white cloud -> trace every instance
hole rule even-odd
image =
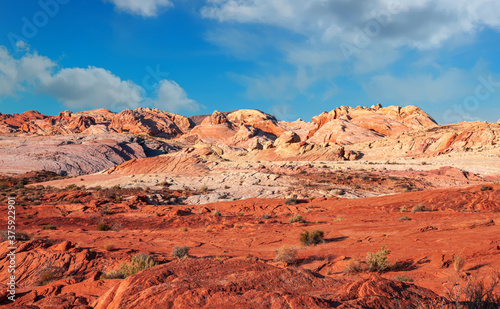
[[[64,68],[54,75],[46,76],[40,80],[40,83],[36,90],[47,95],[51,96],[64,103],[67,107],[78,109],[91,107],[92,108],[99,108],[113,104],[118,104],[125,105],[129,108],[139,107],[143,98],[141,92],[143,88],[130,81],[124,81],[107,70],[100,68],[91,67],[87,68]]]
[[[201,106],[194,100],[190,99],[185,91],[176,82],[169,80],[160,80],[157,89],[157,99],[152,99],[146,96],[146,90],[132,81],[123,80],[108,70],[96,67],[80,68],[64,68],[56,70],[57,64],[47,57],[41,56],[36,53],[26,53],[18,59],[9,54],[6,48],[0,46],[0,97],[14,96],[19,93],[31,91],[52,97],[72,109],[99,108],[107,108],[113,110],[131,109],[142,106],[153,106],[167,111],[176,112],[184,110],[191,111],[198,111]]]
[[[132,14],[140,15],[146,17],[150,17],[157,16],[160,10],[168,8],[173,6],[173,3],[169,0],[106,0],[111,2],[115,5],[117,9]]]
[[[407,46],[423,49],[438,47],[445,41],[458,34],[479,31],[483,26],[495,28],[500,27],[500,17],[497,13],[500,9],[500,2],[493,0],[428,0],[408,1],[404,2],[391,0],[359,0],[355,1],[291,0],[209,0],[207,5],[202,10],[203,16],[223,22],[255,23],[272,25],[306,35],[310,39],[336,44],[342,41],[351,41],[359,34],[359,30],[373,34],[378,41],[384,41],[390,45],[398,47]],[[377,23],[381,31],[377,31]]]
[[[199,111],[202,106],[195,101],[189,98],[185,90],[181,87],[174,81],[168,80],[162,80],[158,86],[158,96],[154,104],[156,108],[172,112],[177,112],[181,110],[186,110],[192,112]]]

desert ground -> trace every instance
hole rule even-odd
[[[3,241],[0,245],[0,280],[8,284],[12,248],[7,227],[15,224],[15,301],[7,289],[0,290],[0,308],[400,308],[498,308],[500,301],[500,123],[466,122],[441,126],[418,107],[369,107],[341,107],[306,121],[285,122],[253,109],[191,117],[142,108],[115,113],[101,110],[46,116],[34,111],[11,115],[0,114],[0,203]],[[15,220],[8,219],[9,201],[15,201]]]

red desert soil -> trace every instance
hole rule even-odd
[[[251,199],[195,206],[189,205],[153,205],[141,197],[139,191],[118,191],[111,200],[108,196],[110,192],[79,191],[48,193],[43,196],[41,205],[18,206],[18,230],[32,235],[32,240],[22,241],[17,251],[18,291],[16,304],[30,306],[21,308],[335,308],[390,308],[399,301],[403,307],[418,302],[440,303],[448,290],[474,276],[487,278],[500,268],[500,185],[492,185],[422,191],[353,200],[335,198],[298,201],[297,205],[287,205],[283,199]],[[389,261],[396,263],[396,269],[376,275],[368,272],[346,273],[345,269],[353,260],[365,261],[367,253],[378,251],[383,245],[391,250]],[[160,265],[124,279],[100,279],[101,274],[112,272],[138,252],[151,255]],[[284,244],[298,248],[295,264],[288,266],[274,260],[276,249]],[[324,241],[314,246],[302,246],[298,239],[303,230],[313,231],[317,229],[324,231]],[[0,244],[0,281],[7,282],[7,241]],[[171,256],[173,246],[189,246],[189,257],[180,260]],[[289,218],[296,213],[303,216],[305,223],[290,223]],[[465,263],[459,270],[454,269],[453,262],[460,255]],[[110,231],[97,231],[100,221],[112,227]],[[11,304],[4,302],[2,308],[12,308]],[[425,211],[411,212],[416,206]],[[42,229],[51,224],[56,230]],[[214,216],[215,209],[222,215]]]

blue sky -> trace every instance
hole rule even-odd
[[[368,0],[78,0],[0,1],[0,113],[19,113],[34,109],[52,116],[64,110],[77,111],[100,108],[120,111],[127,108],[152,107],[185,115],[206,114],[216,110],[225,111],[244,108],[256,108],[275,115],[282,120],[309,119],[313,116],[343,105],[417,105],[429,113],[441,124],[463,121],[485,120],[496,123],[500,116],[500,2],[496,0],[418,0],[412,1]]]

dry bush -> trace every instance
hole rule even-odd
[[[150,256],[145,254],[139,254],[137,255],[132,257],[131,262],[132,263],[128,264],[122,263],[120,270],[125,278],[141,271],[155,266],[159,264]]]
[[[302,245],[308,245],[317,244],[323,241],[324,233],[322,230],[315,230],[311,232],[305,230],[301,233],[300,237],[300,241]]]
[[[108,243],[104,245],[104,249],[107,251],[114,251],[116,248],[114,243]]]
[[[365,270],[361,261],[357,259],[351,259],[347,261],[344,266],[344,273],[352,274],[361,272]]]
[[[289,218],[289,222],[292,223],[298,222],[300,223],[304,223],[305,221],[301,215],[300,214],[297,214],[293,215],[293,216]]]
[[[189,257],[189,250],[190,248],[186,246],[180,246],[182,247],[175,246],[173,249],[172,256],[176,257],[180,259]]]
[[[276,256],[273,261],[281,262],[287,265],[291,265],[296,263],[296,261],[297,249],[294,247],[286,245],[282,245],[282,246],[276,249]]]
[[[463,267],[466,261],[465,257],[461,254],[459,254],[455,256],[453,260],[453,266],[455,270],[455,271],[459,272]]]

